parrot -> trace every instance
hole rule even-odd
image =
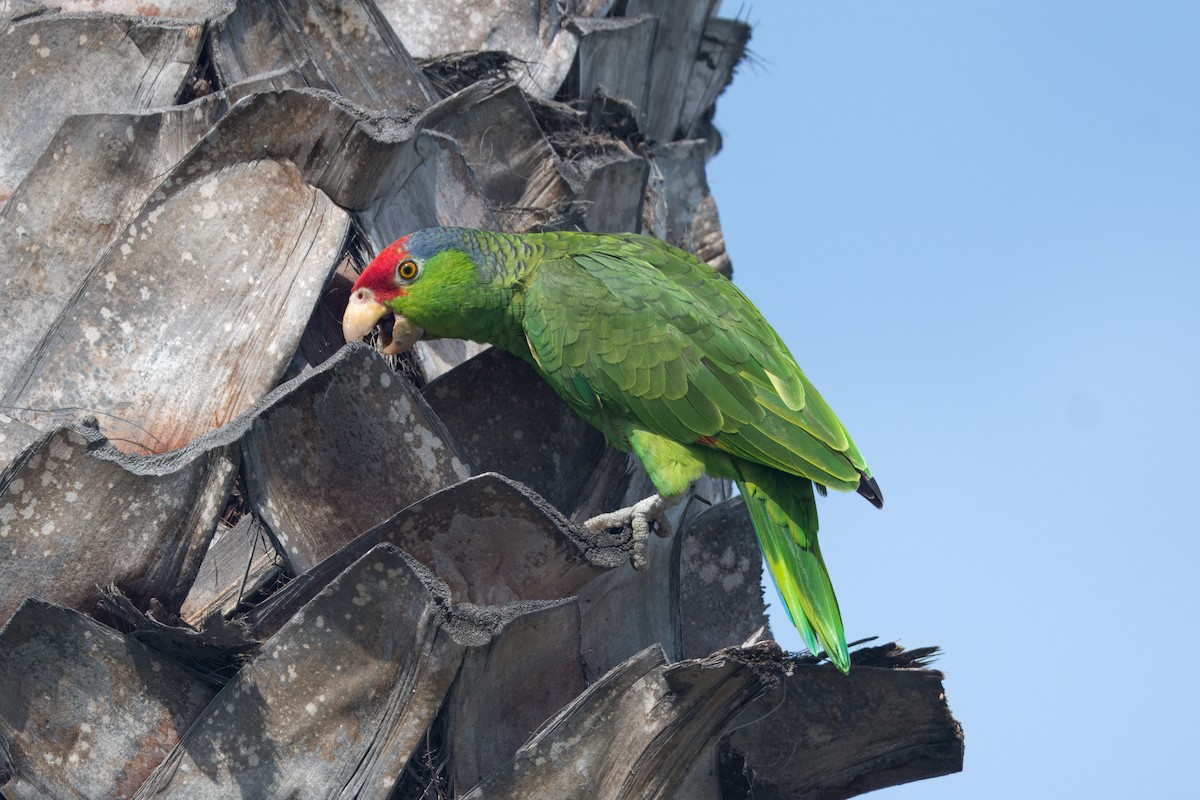
[[[653,522],[666,527],[665,510],[704,474],[733,481],[743,498],[770,573],[789,616],[811,653],[822,649],[840,672],[849,673],[850,658],[839,607],[818,542],[818,519],[814,492],[853,490],[881,509],[884,497],[857,447],[828,404],[804,375],[784,342],[747,297],[732,282],[690,253],[650,236],[630,233],[549,232],[518,234],[440,226],[406,235],[381,250],[356,279],[343,316],[343,335],[349,343],[379,329],[377,345],[384,354],[402,353],[423,337],[466,339],[499,347],[528,362],[577,415],[600,431],[610,445],[641,460],[657,494],[625,509],[592,518],[583,524],[593,531],[628,525],[634,532],[634,567],[644,566],[645,540]]]

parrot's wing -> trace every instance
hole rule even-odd
[[[525,285],[525,330],[530,350],[543,373],[578,412],[605,430],[605,419],[625,419],[656,434],[687,444],[700,444],[838,489],[855,490],[865,464],[836,416],[804,376],[778,336],[748,299],[732,284],[697,259],[648,237],[606,237],[608,245],[541,263]]]

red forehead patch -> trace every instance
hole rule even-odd
[[[374,291],[377,295],[390,296],[407,293],[398,290],[393,281],[394,270],[399,262],[409,255],[406,246],[408,236],[397,240],[383,249],[364,270],[358,278],[354,285],[353,290],[365,287]]]

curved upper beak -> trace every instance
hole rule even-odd
[[[371,290],[360,288],[352,293],[343,316],[342,324],[344,339],[348,342],[359,340],[372,331],[376,324],[390,311],[387,307],[375,300]],[[397,314],[391,331],[381,330],[380,347],[381,352],[388,355],[399,354],[410,348],[423,334],[423,329],[413,325],[409,320],[402,315]]]
[[[388,311],[386,307],[375,300],[369,289],[358,289],[351,294],[348,304],[344,312],[342,323],[344,339],[348,342],[359,340],[368,334]]]

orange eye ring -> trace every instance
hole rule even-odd
[[[411,281],[416,277],[419,271],[418,265],[411,259],[406,259],[399,264],[397,268],[397,277],[403,281]]]

